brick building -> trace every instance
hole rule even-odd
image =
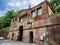
[[[23,10],[21,10],[21,12],[16,17],[11,20],[11,25],[9,30],[9,34],[8,34],[9,39],[12,39],[12,40],[19,40],[19,41],[24,41],[24,42],[34,42],[34,43],[40,43],[40,41],[48,40],[47,41],[50,40],[51,41],[50,39],[52,38],[53,39],[52,35],[49,34],[53,33],[53,32],[49,31],[49,28],[51,30],[55,27],[52,28],[52,27],[49,27],[49,26],[52,26],[58,23],[55,23],[56,21],[55,21],[56,20],[55,17],[52,18],[52,17],[49,16],[54,13],[54,10],[52,8],[51,4],[48,1],[44,1],[34,7],[30,9],[23,9]],[[52,37],[49,39],[48,33],[49,35]],[[58,16],[59,17],[59,16]],[[54,21],[53,21],[54,20]],[[51,33],[50,32],[51,32]]]

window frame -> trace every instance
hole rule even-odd
[[[19,17],[19,23],[21,21],[21,17]]]
[[[38,14],[38,16],[41,16],[42,15],[42,7],[40,7],[37,9],[37,14]],[[41,12],[40,14],[39,12]],[[40,10],[41,10],[41,11]]]
[[[22,22],[26,20],[23,19],[27,18],[27,14],[23,14],[20,18],[19,16],[19,22]],[[25,16],[26,16],[26,17],[25,18]]]
[[[36,11],[34,10],[31,12],[32,18],[36,17]],[[34,14],[35,12],[35,16]]]

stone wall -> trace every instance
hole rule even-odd
[[[3,37],[7,39],[8,31],[9,30],[0,30],[0,37]]]

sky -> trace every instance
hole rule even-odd
[[[14,10],[15,11],[28,8],[30,3],[31,7],[33,7],[37,5],[43,1],[45,0],[0,0],[0,18],[2,15],[3,17],[5,13],[9,10]]]

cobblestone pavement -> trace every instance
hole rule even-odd
[[[0,40],[0,45],[37,45],[39,44],[29,43],[28,43],[17,41],[5,40],[1,41]]]

